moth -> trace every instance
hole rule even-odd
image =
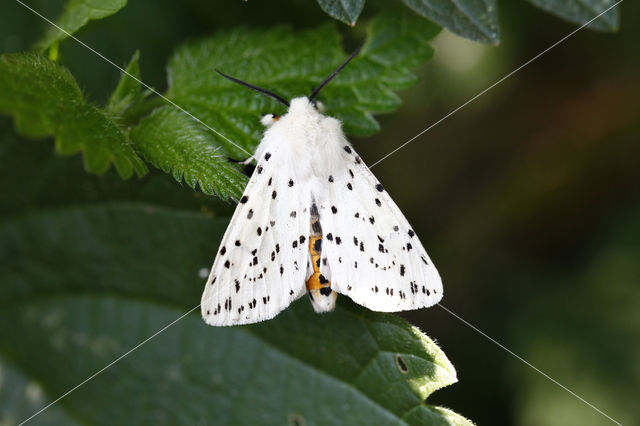
[[[346,139],[339,120],[322,114],[322,105],[315,99],[321,89],[356,55],[356,51],[306,97],[294,98],[289,102],[277,94],[218,72],[222,76],[273,98],[289,108],[280,118],[270,113],[261,119],[266,129],[253,157],[257,164],[224,235],[204,289],[201,302],[201,312],[206,323],[216,326],[240,325],[271,319],[306,292],[315,311],[321,313],[333,310],[339,293],[372,310],[385,312],[417,309],[437,304],[443,295],[441,279],[416,234],[387,192]]]

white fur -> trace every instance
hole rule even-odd
[[[268,127],[254,155],[259,163],[245,191],[246,202],[239,203],[224,236],[204,291],[201,306],[203,317],[208,324],[224,326],[257,322],[271,318],[306,292],[305,284],[310,275],[308,245],[311,205],[315,203],[319,210],[323,242],[321,273],[330,280],[332,289],[371,309],[382,311],[396,311],[426,307],[437,303],[442,296],[442,285],[437,271],[403,215],[370,171],[359,158],[344,136],[339,120],[322,115],[307,98],[292,99],[288,112],[276,121],[273,116],[265,116],[262,121]],[[334,308],[334,296],[322,302],[324,311]]]

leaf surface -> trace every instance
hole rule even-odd
[[[500,39],[497,4],[497,0],[402,0],[407,6],[419,14],[441,25],[457,35],[479,42],[497,44]]]
[[[345,422],[349,424],[470,424],[458,414],[422,402],[434,391],[456,381],[455,371],[440,349],[426,335],[397,317],[368,311],[342,298],[335,312],[321,316],[315,314],[305,297],[272,320],[249,327],[215,328],[204,325],[197,310],[55,405],[57,411],[46,411],[34,419],[34,424],[68,424],[73,421],[85,424],[190,424],[206,419],[209,424],[280,424],[302,419],[306,425]],[[0,294],[0,357],[3,369],[12,369],[11,383],[29,382],[39,397],[28,401],[29,393],[17,392],[0,402],[0,406],[25,404],[29,410],[43,406],[198,304],[202,284],[198,270],[209,267],[226,224],[226,219],[213,219],[205,215],[136,203],[106,203],[17,216],[0,224]],[[24,416],[28,409],[13,412]]]
[[[55,23],[60,29],[48,24],[48,29],[44,37],[37,43],[36,48],[39,52],[43,52],[52,45],[61,41],[69,37],[69,34],[73,34],[86,25],[91,20],[96,20],[105,18],[117,12],[127,5],[127,0],[68,0],[65,5],[62,13]]]
[[[263,130],[259,120],[264,113],[284,113],[284,107],[271,99],[225,79],[213,71],[217,69],[232,76],[275,92],[289,99],[298,96],[306,96],[345,59],[346,55],[340,46],[340,38],[334,26],[326,25],[315,29],[295,33],[285,27],[278,27],[264,31],[245,28],[219,33],[212,37],[180,47],[169,62],[169,97],[242,148],[237,148],[222,138],[215,136],[219,144],[234,158],[247,157],[242,149],[252,152],[259,141]],[[319,97],[325,105],[327,114],[335,116],[343,121],[346,132],[358,136],[371,135],[380,129],[372,114],[394,111],[401,103],[393,91],[407,88],[417,80],[411,69],[431,58],[433,50],[428,43],[440,31],[438,27],[408,13],[379,16],[371,23],[367,40],[361,52],[321,93]]]
[[[352,26],[356,23],[357,19],[361,12],[365,4],[365,0],[317,0],[321,8],[332,17]]]
[[[546,11],[575,24],[582,25],[591,20],[615,4],[618,0],[528,0],[529,2]],[[591,29],[609,32],[617,31],[619,27],[619,6],[612,8],[612,9],[587,26]]]
[[[56,150],[61,154],[68,156],[82,151],[86,170],[93,173],[105,173],[112,163],[123,178],[130,178],[134,172],[140,177],[147,172],[146,164],[137,156],[126,136],[108,114],[86,101],[73,77],[66,68],[41,56],[32,54],[5,54],[0,56],[0,112],[14,116],[16,130],[23,135],[34,138],[40,138],[51,135],[55,137]]]
[[[214,136],[205,128],[192,118],[172,106],[165,106],[155,110],[138,125],[132,132],[131,136],[137,147],[150,162],[163,171],[170,174],[179,182],[185,181],[194,190],[198,185],[205,194],[215,194],[224,199],[231,198],[238,201],[248,180],[246,176],[242,174],[237,166],[229,162],[227,157],[222,150],[216,143]]]

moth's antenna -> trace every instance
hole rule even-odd
[[[220,71],[216,69],[215,71],[222,76],[234,82],[271,97],[276,100],[280,103],[288,107],[289,107],[289,102],[282,97],[274,93],[267,90],[243,81],[225,74]]]
[[[362,43],[342,64],[338,67],[318,86],[314,89],[309,97],[310,101],[314,99],[322,88],[330,81],[359,53],[365,43]]]

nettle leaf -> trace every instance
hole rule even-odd
[[[356,23],[357,19],[361,12],[365,4],[365,0],[317,0],[321,8],[332,17],[352,26]]]
[[[577,24],[582,25],[594,18],[615,4],[618,0],[528,0],[529,2],[546,11],[566,20]],[[615,7],[590,24],[587,27],[594,30],[613,32],[618,30],[619,26],[619,7]]]
[[[276,92],[287,98],[307,95],[347,57],[340,46],[340,37],[334,26],[326,25],[316,29],[295,33],[285,26],[262,31],[244,28],[219,33],[213,37],[183,46],[172,57],[169,64],[169,98],[239,145],[242,149],[215,135],[216,140],[233,158],[246,158],[247,152],[252,152],[262,136],[263,128],[258,119],[265,113],[284,113],[284,107],[272,100],[225,79],[214,72],[216,68],[230,75]],[[399,106],[399,98],[391,91],[408,87],[417,80],[409,70],[432,57],[433,50],[428,43],[439,31],[438,27],[408,13],[380,16],[371,23],[367,40],[360,54],[320,94],[321,101],[325,104],[327,113],[342,120],[347,133],[359,136],[371,135],[380,129],[371,114],[391,111]]]
[[[340,36],[334,27],[325,25],[317,29],[295,33],[285,26],[267,30],[238,29],[219,33],[213,37],[185,45],[177,50],[169,62],[169,89],[166,96],[225,137],[221,136],[172,106],[165,106],[140,122],[130,133],[132,141],[148,160],[180,181],[183,177],[191,187],[200,186],[205,193],[238,199],[247,180],[227,158],[244,159],[253,153],[262,136],[263,127],[259,119],[266,113],[284,113],[284,107],[271,99],[225,79],[213,71],[219,69],[235,77],[275,91],[288,98],[307,95],[344,60],[345,54],[340,46]],[[380,16],[371,23],[367,41],[360,54],[320,95],[328,113],[342,120],[347,133],[364,136],[374,133],[380,128],[371,113],[391,112],[401,104],[393,91],[409,87],[417,79],[410,69],[428,60],[434,53],[428,42],[439,32],[440,28],[408,13]]]
[[[418,329],[391,315],[370,312],[342,298],[335,312],[320,316],[314,313],[306,297],[270,321],[248,327],[214,328],[205,325],[197,310],[59,402],[36,418],[41,424],[193,424],[205,420],[217,424],[331,424],[337,419],[347,424],[446,424],[469,425],[467,420],[449,410],[424,404],[424,400],[433,392],[456,381],[456,372],[440,349]],[[228,220],[146,204],[103,203],[99,206],[72,207],[15,217],[0,224],[0,354],[4,382],[2,389],[17,389],[9,398],[0,398],[0,410],[19,422],[197,305],[204,280],[198,270],[209,267]]]
[[[346,132],[356,136],[368,136],[380,130],[379,123],[373,118],[372,113],[385,113],[392,112],[400,106],[401,102],[394,91],[406,89],[417,82],[417,77],[410,70],[431,59],[434,51],[428,42],[441,31],[440,27],[408,13],[378,15],[369,25],[369,35],[361,53],[328,85],[323,89],[320,96],[326,107],[327,113],[342,120]]]
[[[5,54],[0,56],[0,112],[14,116],[16,130],[23,135],[38,138],[51,135],[55,137],[56,150],[61,154],[68,155],[83,152],[86,171],[103,174],[113,163],[122,178],[130,178],[135,170],[138,176],[144,175],[147,171],[146,165],[136,154],[126,137],[110,116],[86,100],[73,77],[67,69],[41,56],[33,54]]]
[[[139,51],[136,51],[127,67],[121,77],[116,88],[110,97],[104,109],[112,116],[124,116],[131,107],[139,105],[151,92],[143,90],[140,82]]]
[[[199,185],[202,191],[207,194],[215,194],[224,199],[231,198],[238,201],[248,180],[246,176],[242,174],[237,166],[229,162],[227,156],[217,144],[213,135],[203,126],[183,112],[172,106],[165,106],[154,110],[152,114],[142,120],[139,125],[132,130],[131,137],[135,142],[137,147],[150,162],[167,173],[171,173],[176,180],[180,182],[184,179],[187,184],[194,189]]]
[[[234,212],[234,206],[215,197],[204,196],[200,191],[187,191],[169,175],[153,168],[143,179],[123,181],[114,169],[102,175],[93,175],[87,174],[79,157],[61,157],[54,154],[53,146],[40,141],[21,138],[12,131],[11,119],[0,116],[0,192],[4,198],[0,206],[0,220],[17,216],[29,211],[44,210],[51,210],[72,205],[76,206],[108,201],[128,201],[145,202],[155,205],[228,217]]]
[[[127,4],[127,0],[68,0],[61,15],[56,22],[56,25],[66,31],[62,31],[53,26],[49,26],[44,38],[36,44],[36,48],[39,52],[43,52],[55,43],[62,41],[69,36],[65,33],[73,34],[88,23],[91,20],[103,19],[117,12]]]
[[[457,35],[476,41],[486,43],[498,44],[500,40],[500,35],[498,17],[497,0],[402,0],[407,6],[419,14],[441,25]]]

